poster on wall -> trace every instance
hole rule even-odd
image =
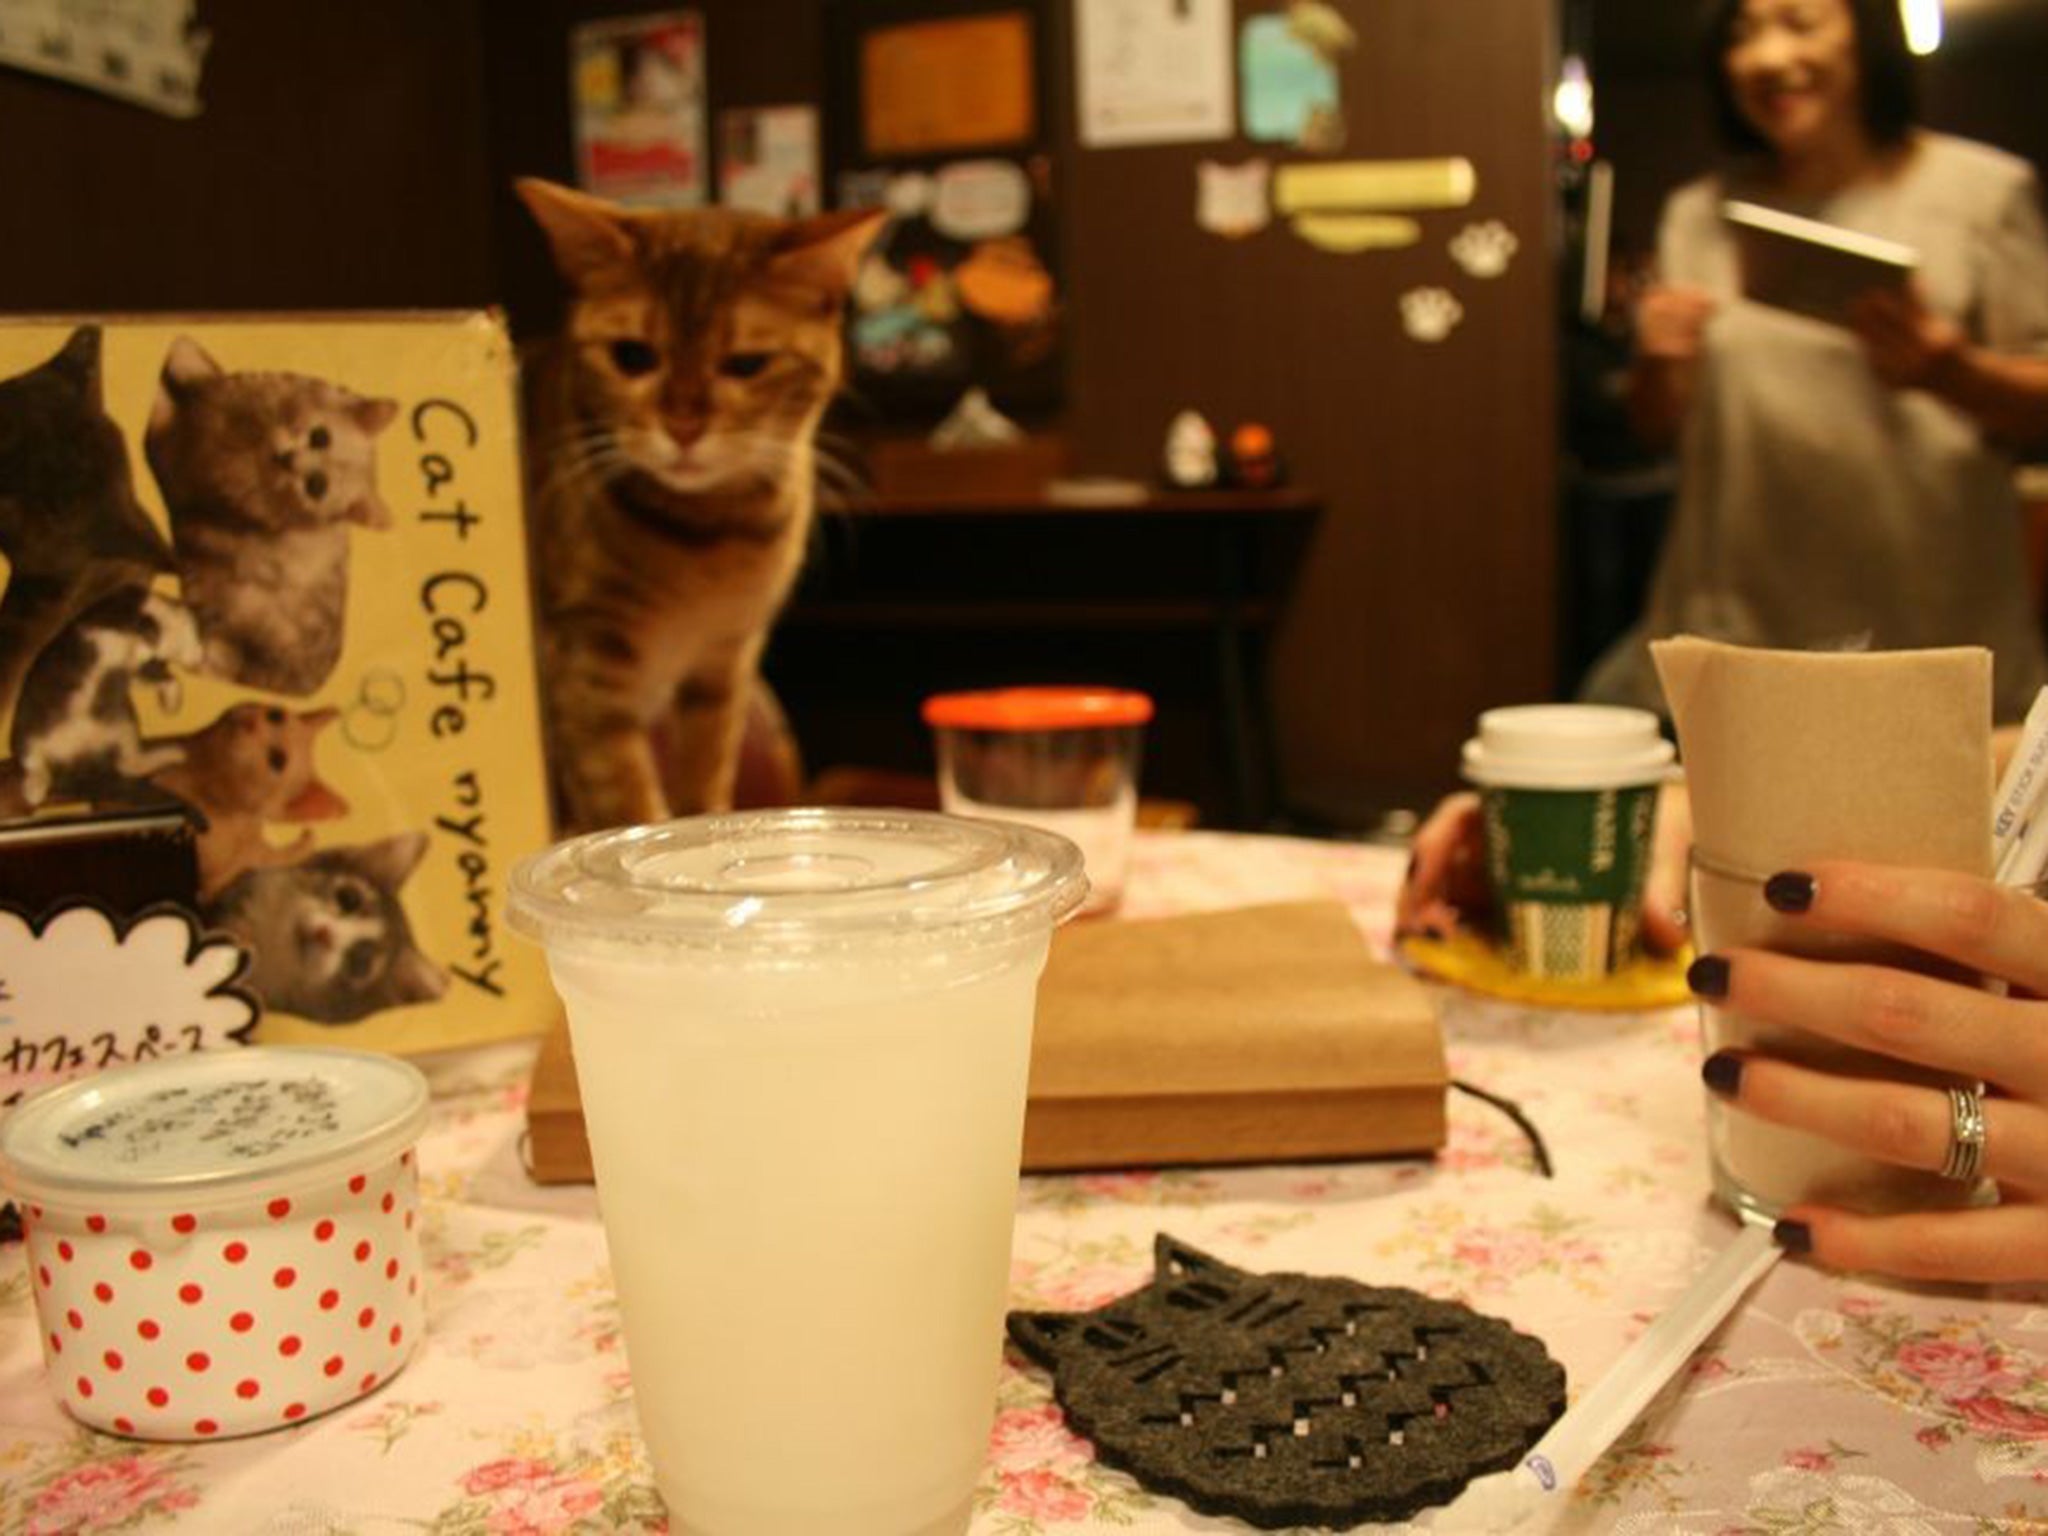
[[[261,1005],[257,1041],[416,1052],[540,1032],[558,1011],[540,955],[502,927],[504,879],[513,858],[549,840],[529,609],[512,346],[498,319],[481,313],[398,317],[247,316],[9,321],[0,325],[0,556],[0,910],[0,1026],[42,1044],[16,1066],[78,1065],[70,1046],[112,1030],[93,1061],[105,1066],[213,1041],[214,1029],[187,1034],[222,986]],[[100,1005],[117,976],[169,1010],[121,1034]],[[113,836],[142,813],[164,828],[135,827],[98,862],[83,835]],[[139,885],[148,832],[163,844],[162,873]],[[50,976],[28,1017],[24,978]]]
[[[704,22],[699,12],[678,11],[594,21],[575,27],[571,37],[571,90],[578,184],[587,191],[628,205],[672,208],[701,206],[708,196]]]
[[[719,200],[726,207],[786,217],[799,217],[817,213],[822,205],[818,111],[806,105],[726,110],[720,117]]]
[[[1231,137],[1236,127],[1230,0],[1076,0],[1076,69],[1080,142],[1088,148],[1207,141]]]
[[[1057,406],[1061,382],[1062,308],[1056,264],[1055,190],[1044,88],[1044,24],[1039,7],[995,0],[879,0],[835,11],[833,105],[834,186],[839,207],[885,207],[892,216],[863,263],[852,297],[848,354],[856,393],[886,417],[927,422],[946,415],[969,389],[982,388],[1005,413],[1029,416]]]

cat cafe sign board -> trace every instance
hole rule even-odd
[[[163,942],[90,879],[0,923],[0,988],[17,979],[0,1011],[14,1040],[91,1039],[99,978],[118,979],[120,998],[204,997],[217,1032],[243,1037],[230,1014],[244,996],[260,1007],[254,1039],[414,1052],[540,1031],[556,1009],[540,956],[505,931],[500,893],[511,860],[546,843],[548,828],[528,600],[512,349],[495,315],[14,320],[0,330],[0,908],[8,908],[7,844],[33,842],[37,827],[148,812],[185,818],[196,855],[182,938]]]

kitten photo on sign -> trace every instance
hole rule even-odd
[[[579,831],[731,808],[737,765],[767,633],[800,567],[814,511],[817,427],[843,376],[843,313],[859,262],[885,215],[867,211],[788,219],[732,210],[640,211],[530,178],[516,186],[546,237],[571,299],[564,334],[531,375],[534,549],[547,721],[562,822]]]
[[[0,780],[0,826],[165,808],[186,819],[196,857],[193,919],[252,950],[242,983],[264,1006],[264,1041],[328,1039],[346,1025],[351,1045],[413,1051],[541,1030],[552,1005],[538,960],[500,940],[496,901],[504,864],[548,839],[534,689],[509,342],[490,316],[0,322]],[[0,846],[0,906],[8,889]]]

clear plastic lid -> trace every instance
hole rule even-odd
[[[585,835],[524,860],[512,870],[508,921],[515,930],[548,944],[701,948],[798,953],[894,939],[942,938],[950,942],[992,942],[1037,925],[1051,926],[1076,908],[1087,890],[1080,851],[1064,837],[1024,825],[897,810],[803,808],[709,816]]]
[[[1464,776],[1469,781],[1487,787],[1565,791],[1634,787],[1662,782],[1670,776],[1676,749],[1661,736],[1658,718],[1648,711],[1600,705],[1549,704],[1492,709],[1480,715],[1478,735],[1465,743],[1462,756]]]
[[[428,1113],[425,1077],[409,1063],[361,1051],[311,1047],[257,1047],[183,1054],[109,1070],[47,1090],[23,1102],[0,1123],[0,1187],[27,1199],[69,1204],[87,1200],[108,1211],[156,1205],[173,1196],[187,1204],[246,1198],[255,1190],[308,1182],[345,1163],[360,1171],[394,1157],[417,1139]]]

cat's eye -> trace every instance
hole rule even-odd
[[[359,983],[368,979],[375,968],[377,952],[374,944],[367,940],[361,940],[351,945],[345,953],[343,968],[344,973],[350,981]]]
[[[610,343],[610,355],[613,363],[619,372],[628,376],[640,376],[653,372],[659,365],[659,356],[655,349],[645,341],[634,339],[621,339]]]
[[[726,377],[741,380],[754,378],[764,371],[773,360],[774,354],[763,351],[741,351],[728,354],[720,364],[719,371]]]
[[[318,500],[325,496],[328,486],[328,479],[323,473],[317,471],[308,475],[304,482],[305,490],[310,499]]]
[[[268,723],[274,726],[282,726],[285,722],[286,717],[283,708],[272,707],[265,710],[264,715]]]
[[[354,884],[343,884],[336,889],[333,899],[336,907],[343,915],[355,915],[364,909],[364,901],[360,891]]]
[[[308,441],[310,446],[315,449],[325,449],[330,445],[331,437],[328,429],[323,426],[314,426],[309,434]]]

